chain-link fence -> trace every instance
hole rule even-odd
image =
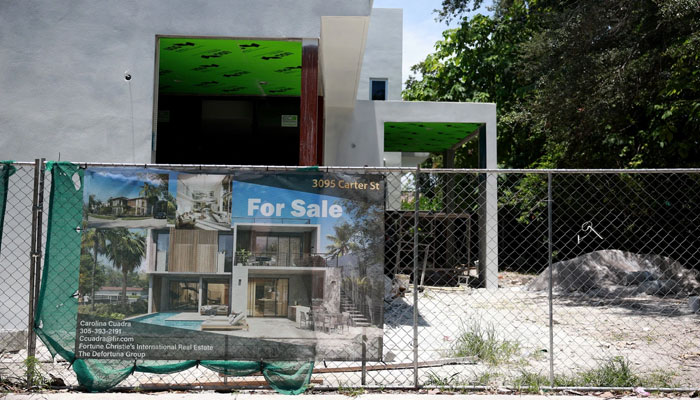
[[[485,388],[502,387],[538,389],[547,387],[586,388],[604,387],[699,388],[700,384],[700,170],[603,171],[599,170],[436,170],[322,167],[320,171],[383,174],[386,186],[384,260],[386,295],[384,301],[384,331],[381,362],[316,362],[311,380],[311,386],[406,388],[421,386]],[[0,296],[0,382],[26,382],[27,370],[37,367],[36,376],[55,385],[78,386],[78,382],[68,363],[52,356],[40,340],[36,345],[34,363],[31,335],[27,335],[34,293],[32,263],[45,260],[51,175],[36,174],[33,163],[16,163],[17,172],[10,178],[0,254],[2,273]],[[213,388],[258,387],[266,384],[261,376],[236,377],[230,370],[198,367],[167,374],[134,373],[118,384],[123,387],[160,388]],[[243,170],[294,170],[274,167],[157,166],[153,168],[226,173]],[[41,218],[41,223],[32,224],[32,217]]]

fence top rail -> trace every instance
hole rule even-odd
[[[417,172],[429,174],[434,173],[460,173],[481,174],[485,173],[502,174],[577,174],[581,173],[592,174],[657,174],[680,173],[700,173],[700,168],[656,168],[634,169],[489,169],[467,168],[435,168],[391,167],[355,166],[295,166],[261,165],[189,164],[169,164],[135,163],[85,162],[72,162],[85,167],[135,167],[159,169],[179,169],[209,171],[218,170],[279,171],[311,171],[330,172],[337,171],[394,172],[413,173]],[[34,166],[36,162],[20,161],[13,161],[14,166]]]

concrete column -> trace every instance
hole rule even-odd
[[[153,286],[154,282],[153,275],[149,273],[148,278],[148,313],[156,312],[153,309]]]
[[[498,209],[497,186],[497,175],[493,173],[480,174],[479,181],[479,275],[482,286],[488,289],[498,289]],[[496,130],[495,122],[482,125],[479,130],[479,168],[492,169],[497,169]]]
[[[386,176],[386,210],[401,210],[401,204],[402,174],[396,173],[391,173]],[[401,167],[401,153],[397,152],[385,152],[384,155],[383,166],[388,167]]]
[[[203,297],[205,296],[204,292],[203,283],[203,279],[200,275],[198,283],[199,290],[198,297],[198,302],[197,311],[201,310],[201,308],[203,304]]]

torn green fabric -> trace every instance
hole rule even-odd
[[[76,359],[73,365],[74,372],[76,373],[80,386],[91,392],[100,392],[108,390],[114,387],[134,372],[134,362],[129,360],[92,360]]]
[[[57,354],[67,360],[72,362],[74,358],[78,303],[77,294],[79,282],[80,249],[81,241],[83,181],[83,171],[76,165],[65,162],[48,162],[47,169],[52,174],[44,268],[41,277],[41,288],[36,312],[35,329],[37,334],[48,348],[53,356]]]
[[[260,362],[256,361],[230,361],[212,360],[210,361],[202,361],[201,365],[213,371],[229,376],[246,376],[261,371],[262,367]]]
[[[39,337],[48,348],[53,356],[58,355],[71,362],[80,385],[91,392],[107,391],[117,385],[134,372],[164,374],[180,372],[198,365],[196,361],[148,361],[138,364],[131,360],[100,360],[75,358],[75,339],[77,324],[80,257],[83,220],[83,170],[77,165],[65,162],[48,162],[46,168],[52,176],[50,193],[46,250],[39,300],[37,306],[35,328]],[[261,372],[274,390],[286,394],[298,394],[306,390],[313,368],[313,362],[283,362],[267,363],[256,361],[217,361],[200,361],[205,368],[230,376],[243,376]]]
[[[13,165],[13,161],[0,161],[0,250],[1,252],[2,238],[2,234],[4,223],[4,217],[6,209],[6,204],[8,188],[9,178],[17,170]]]
[[[314,362],[283,362],[267,363],[263,362],[263,367],[262,371],[268,383],[279,393],[293,395],[301,394],[307,389],[313,370]]]

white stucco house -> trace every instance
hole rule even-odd
[[[71,161],[158,164],[297,165],[416,167],[431,152],[444,152],[449,166],[455,150],[469,140],[479,140],[481,168],[496,169],[496,104],[477,103],[404,102],[401,98],[403,21],[401,9],[375,9],[372,0],[179,0],[157,1],[123,0],[25,0],[0,2],[0,159],[31,160],[41,157]],[[487,287],[497,287],[497,216],[495,175],[487,174],[480,198],[480,266]]]

